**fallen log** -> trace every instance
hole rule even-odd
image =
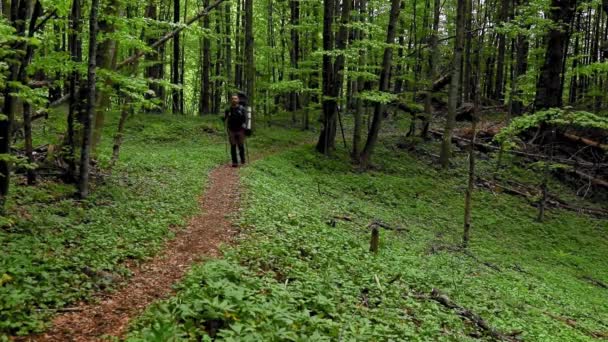
[[[532,159],[536,161],[553,161],[553,162],[566,165],[583,167],[588,168],[599,168],[608,167],[608,163],[600,163],[584,162],[579,160],[575,160],[555,157],[553,158],[543,155],[514,150],[503,150],[503,152]],[[479,150],[484,152],[495,151],[500,151],[500,147],[489,144],[476,141],[474,145]],[[471,140],[469,139],[453,135],[452,138],[453,143],[458,141],[470,144]],[[428,132],[439,138],[443,137],[443,130],[429,130]]]
[[[496,188],[500,188],[502,192],[523,197],[528,200],[531,205],[536,206],[537,202],[536,196],[531,192],[536,192],[538,190],[513,181],[506,181],[513,183],[521,189],[519,189],[501,184],[497,182],[482,178],[483,177],[477,177],[477,185],[490,189]],[[602,218],[608,217],[608,210],[593,208],[580,207],[570,204],[553,194],[548,194],[548,199],[545,204],[555,208],[559,208],[567,210],[591,215]]]
[[[508,333],[503,333],[492,327],[479,315],[453,302],[448,296],[437,289],[433,288],[431,294],[430,298],[436,301],[446,307],[454,311],[463,318],[475,324],[475,326],[495,339],[503,341],[518,341],[520,340],[516,337],[521,334],[521,331],[516,331]]]
[[[590,276],[586,275],[582,277],[580,277],[584,280],[585,280],[594,285],[601,288],[608,289],[608,284],[605,283]]]
[[[608,144],[604,144],[600,142],[573,134],[569,133],[564,133],[562,137],[566,138],[571,141],[579,143],[582,143],[588,146],[595,147],[599,148],[605,151],[608,151]]]

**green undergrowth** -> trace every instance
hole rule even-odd
[[[128,341],[209,340],[216,338],[228,341],[363,341],[443,340],[460,341],[490,338],[481,329],[430,298],[432,288],[440,289],[455,303],[481,316],[494,328],[503,333],[517,333],[525,341],[586,341],[608,334],[608,302],[606,289],[593,284],[589,279],[608,283],[607,222],[559,210],[550,210],[545,223],[535,222],[536,210],[521,198],[480,190],[474,194],[472,239],[468,254],[460,250],[466,171],[460,166],[449,172],[438,171],[420,159],[393,148],[390,142],[378,149],[374,171],[363,173],[353,170],[346,159],[320,157],[308,145],[255,162],[241,172],[247,194],[240,222],[243,232],[239,246],[227,248],[224,259],[206,262],[195,267],[179,286],[175,297],[156,303],[132,325]],[[369,253],[370,230],[367,224],[377,219],[400,231],[381,229],[379,254]]]
[[[217,117],[195,118],[140,114],[128,120],[120,159],[110,175],[107,169],[111,154],[112,138],[118,117],[112,113],[106,123],[106,130],[96,158],[99,171],[93,182],[90,198],[84,201],[74,200],[75,188],[50,177],[43,178],[37,186],[25,186],[21,177],[16,175],[6,215],[1,217],[0,240],[0,336],[39,332],[57,310],[76,301],[87,298],[96,291],[111,289],[129,276],[125,261],[137,262],[157,252],[176,229],[183,227],[188,217],[195,215],[199,210],[197,199],[202,193],[208,170],[227,160],[221,121]],[[269,130],[263,129],[250,139],[252,155],[265,151],[265,147],[295,144],[299,139],[306,140],[307,132],[295,136],[281,129]],[[36,143],[42,135],[45,141],[59,142],[65,127],[60,117],[52,117],[47,121],[41,121],[36,127]]]

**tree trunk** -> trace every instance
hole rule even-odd
[[[17,81],[19,76],[19,63],[16,57],[9,65],[8,81],[4,91],[4,104],[2,113],[7,116],[4,120],[0,120],[0,157],[0,175],[0,211],[4,211],[7,194],[8,196],[10,182],[11,162],[8,157],[10,156],[11,150],[10,142],[12,137],[12,127],[15,116],[17,102],[12,93],[17,90],[10,84]],[[25,22],[27,15],[27,1],[23,1],[13,0],[10,9],[10,21],[14,28],[17,36],[23,37],[25,34]],[[13,44],[13,51],[21,50],[25,47],[24,43],[19,41]]]
[[[432,84],[437,79],[438,49],[438,34],[441,5],[440,0],[434,0],[434,7],[432,31],[430,39],[430,53],[428,59],[428,69],[429,73],[427,76],[427,80],[430,85],[425,98],[425,114],[423,118],[422,126],[421,137],[426,139],[428,135],[428,132],[433,112],[432,103],[432,99],[434,95]]]
[[[106,111],[110,105],[110,90],[100,90],[96,99],[96,108],[92,149],[95,150],[101,140]],[[118,47],[118,42],[114,39],[106,39],[97,46],[96,66],[111,71],[115,70]],[[100,32],[105,35],[112,35],[117,30],[112,17],[118,17],[122,15],[121,3],[117,0],[110,0],[108,4],[103,7],[104,13],[101,17],[98,24]],[[111,80],[106,80],[106,87],[111,88]]]
[[[300,78],[295,73],[298,67],[300,46],[299,39],[299,35],[297,27],[299,24],[300,13],[299,0],[290,0],[291,18],[291,23],[292,27],[290,32],[291,36],[292,47],[290,52],[292,71],[290,76],[291,80],[296,80]],[[294,112],[298,109],[298,94],[295,90],[289,94],[289,110]],[[292,116],[292,121],[295,125],[296,121],[295,113]]]
[[[67,135],[66,139],[67,151],[67,155],[65,159],[67,163],[67,170],[65,178],[67,182],[76,182],[76,138],[75,121],[79,117],[82,110],[81,98],[79,90],[81,81],[79,71],[73,70],[69,78],[69,110],[67,120]],[[69,48],[71,59],[73,63],[82,63],[82,57],[81,21],[82,15],[81,0],[73,0],[71,11],[70,20]]]
[[[504,76],[505,66],[506,44],[506,38],[504,33],[498,33],[498,47],[496,67],[496,77],[494,91],[494,97],[496,100],[503,101],[504,97]],[[501,0],[499,15],[499,20],[498,24],[502,26],[508,21],[509,11],[510,4],[511,0]]]
[[[245,0],[245,42],[244,46],[245,54],[245,75],[246,85],[245,90],[248,97],[248,105],[253,108],[255,104],[255,71],[254,48],[253,23],[253,0]],[[253,128],[255,124],[255,111],[252,111],[251,126]]]
[[[231,3],[229,2],[225,4],[225,40],[225,57],[226,87],[226,92],[227,96],[230,96],[229,92],[232,79],[232,70],[233,64],[232,60],[231,25]]]
[[[160,61],[161,54],[160,47],[146,54],[146,58],[150,64],[146,68],[144,73],[146,78],[150,79],[153,82],[161,79],[162,68],[161,59]],[[145,17],[154,21],[158,19],[157,8],[157,3],[153,0],[149,0],[145,12]],[[161,88],[163,87],[156,83],[150,83],[150,89],[154,94],[146,95],[149,99],[153,98],[162,100],[163,97]],[[145,34],[147,43],[150,47],[157,39],[157,35],[153,33],[148,32]]]
[[[384,92],[388,90],[389,86],[389,77],[392,61],[392,44],[394,44],[395,34],[397,27],[398,19],[400,12],[400,0],[391,0],[391,8],[387,32],[386,45],[384,52],[382,67],[382,71],[379,84],[379,91]],[[367,168],[369,164],[373,150],[377,141],[383,115],[384,106],[380,103],[376,103],[374,113],[374,115],[370,131],[369,131],[366,143],[360,157],[360,163],[362,168]]]
[[[177,34],[173,41],[173,48],[172,71],[172,83],[176,85],[181,85],[180,72],[180,36]],[[173,114],[183,114],[183,108],[181,108],[181,101],[182,89],[176,89],[172,91],[172,110]],[[173,20],[174,24],[178,25],[180,21],[180,0],[173,0]]]
[[[540,110],[549,108],[562,106],[562,72],[564,61],[566,57],[564,52],[569,40],[569,27],[575,10],[576,0],[552,0],[551,4],[550,17],[556,26],[551,27],[547,35],[547,45],[544,62],[541,68],[536,90],[535,103],[535,110]]]
[[[23,123],[25,147],[25,153],[29,163],[33,165],[33,153],[32,130],[32,126],[31,105],[27,100],[23,100]],[[34,53],[34,45],[28,44],[26,49],[26,53],[19,68],[19,74],[18,81],[22,84],[29,84],[29,78],[27,75],[27,68],[30,64]],[[42,6],[39,1],[35,1],[34,7],[32,10],[32,14],[29,20],[28,37],[32,38],[34,34],[37,21],[40,15],[42,15]],[[31,166],[27,171],[27,181],[30,186],[36,183],[36,172]]]
[[[515,83],[514,88],[515,90],[511,96],[515,98],[512,103],[512,115],[517,116],[521,115],[523,111],[523,103],[521,99],[523,92],[519,84],[519,78],[527,72],[528,66],[528,60],[529,44],[528,37],[523,34],[517,34],[515,46],[516,50],[516,60],[513,79]],[[523,0],[519,5],[527,5],[527,0]]]
[[[324,54],[323,59],[322,73],[323,77],[323,98],[322,102],[323,112],[323,126],[316,147],[317,151],[327,155],[335,145],[336,123],[336,100],[332,98],[333,92],[332,88],[334,83],[333,76],[334,67],[331,56]],[[334,18],[335,0],[324,0],[323,40],[323,51],[327,53],[333,50],[334,44],[333,24]]]
[[[459,96],[459,84],[462,60],[464,39],[465,17],[466,5],[464,1],[458,1],[456,32],[456,36],[454,46],[454,56],[452,68],[452,73],[449,91],[448,106],[448,111],[442,144],[441,146],[440,161],[442,168],[446,169],[449,165],[449,162],[452,155],[452,149],[451,142],[452,134],[455,124],[455,120]]]
[[[360,97],[360,93],[364,90],[365,80],[361,75],[357,81],[355,90],[357,94],[356,106],[355,110],[354,119],[353,146],[352,155],[353,161],[358,162],[360,153],[361,137],[361,133],[363,125],[363,101]],[[362,72],[362,71],[366,70],[366,49],[359,49],[359,60],[358,71]],[[366,16],[366,0],[360,0],[358,5],[359,5],[358,13],[360,22],[364,24]],[[357,39],[361,40],[365,39],[365,31],[360,28],[357,32]]]
[[[211,55],[211,45],[209,37],[207,36],[202,38],[202,68],[200,106],[200,115],[203,115],[211,113],[210,103],[211,95],[210,89]],[[208,31],[210,27],[210,21],[208,16],[203,17],[203,28]],[[209,5],[209,0],[204,0],[204,5],[205,7]]]
[[[83,199],[87,197],[89,192],[90,162],[90,157],[93,134],[92,126],[95,113],[96,87],[96,57],[97,51],[98,14],[99,0],[92,0],[91,7],[89,29],[89,59],[87,77],[87,89],[86,93],[88,97],[86,112],[83,122],[83,132],[80,167],[80,174],[78,188],[78,192],[79,198]]]

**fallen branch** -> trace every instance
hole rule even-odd
[[[571,327],[578,330],[587,335],[596,339],[605,339],[608,337],[608,333],[604,332],[600,332],[592,331],[586,328],[579,325],[576,320],[568,317],[565,317],[550,313],[551,312],[543,312],[548,316],[552,318],[562,322]]]
[[[532,205],[536,206],[537,202],[536,196],[532,192],[536,192],[537,190],[519,183],[512,181],[516,186],[524,189],[518,189],[514,187],[510,187],[481,177],[477,177],[477,185],[492,190],[495,188],[500,188],[502,192],[523,197]],[[560,208],[571,211],[592,215],[598,217],[608,217],[608,211],[603,209],[579,207],[568,203],[553,194],[548,194],[548,199],[545,204],[555,208]]]
[[[550,161],[561,164],[589,168],[599,168],[608,167],[608,163],[595,163],[554,157],[552,160],[549,156],[514,150],[503,150],[503,153],[507,153],[532,159],[536,161]],[[500,151],[500,147],[485,143],[475,142],[474,146],[478,149],[485,152],[494,151]],[[471,143],[470,139],[465,138],[454,135],[453,134],[452,139],[453,142],[465,142],[467,145]],[[429,130],[428,132],[439,138],[443,138],[443,131],[439,130]]]
[[[575,142],[582,143],[588,146],[596,147],[601,149],[605,151],[608,151],[608,144],[604,144],[600,142],[573,134],[569,133],[564,133],[563,136],[569,140]]]
[[[436,301],[446,307],[455,311],[460,316],[475,324],[479,329],[488,334],[495,339],[505,341],[518,341],[517,335],[521,334],[521,331],[516,331],[509,333],[503,333],[492,327],[479,315],[455,303],[445,294],[439,290],[434,288],[431,293],[430,298]]]
[[[605,283],[590,276],[586,275],[580,278],[587,281],[592,284],[598,287],[605,288],[603,289],[608,289],[608,284]]]
[[[477,262],[482,264],[498,272],[502,272],[501,268],[494,264],[490,262],[486,261],[484,261],[480,259],[467,249],[462,249],[463,253],[471,258]]]

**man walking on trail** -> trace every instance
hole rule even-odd
[[[225,121],[231,147],[232,166],[237,168],[238,163],[236,150],[238,146],[240,160],[241,164],[245,164],[245,149],[244,145],[245,141],[245,131],[247,119],[246,109],[240,104],[240,100],[238,94],[233,94],[231,97],[231,107],[225,111],[223,119]]]

